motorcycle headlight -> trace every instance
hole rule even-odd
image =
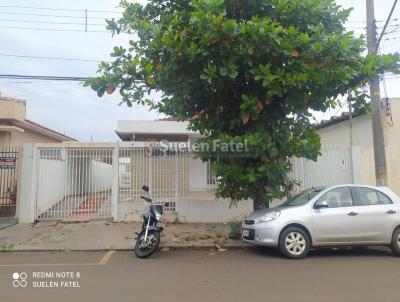
[[[157,222],[158,221],[160,221],[162,214],[157,212],[155,214]]]
[[[258,223],[267,222],[275,219],[280,216],[280,212],[281,213],[279,210],[275,210],[270,212],[269,212],[265,214],[259,219]]]

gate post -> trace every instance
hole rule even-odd
[[[25,143],[23,147],[21,159],[21,169],[20,196],[19,221],[21,223],[33,223],[35,219],[36,193],[37,173],[36,157],[37,159],[37,150],[35,146],[31,143]]]
[[[119,185],[119,142],[116,142],[115,146],[113,150],[112,167],[112,177],[113,175],[112,184],[111,205],[111,209],[113,218],[116,223],[118,220],[118,215]]]

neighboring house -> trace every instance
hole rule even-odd
[[[25,143],[58,143],[66,141],[75,141],[75,139],[26,119],[26,101],[4,97],[0,97],[0,146],[21,146]]]
[[[0,217],[13,217],[18,214],[19,194],[19,177],[21,154],[21,147],[26,143],[59,143],[69,141],[76,141],[70,137],[26,119],[26,105],[25,101],[0,96]]]
[[[381,107],[385,141],[387,166],[388,172],[388,180],[390,188],[398,194],[400,194],[400,104],[400,98],[391,98],[388,102],[383,99]],[[358,182],[369,185],[375,185],[375,172],[373,146],[372,125],[372,114],[356,114],[352,120],[352,146],[360,147],[361,154],[359,176]],[[350,147],[350,135],[349,118],[347,112],[338,117],[333,117],[328,120],[323,121],[316,126],[323,146],[338,145],[346,147]]]

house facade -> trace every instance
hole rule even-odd
[[[322,145],[338,145],[346,147],[359,147],[360,151],[360,162],[358,174],[360,174],[359,183],[367,185],[375,185],[375,172],[373,146],[372,125],[372,114],[355,115],[352,120],[352,131],[350,129],[348,113],[338,117],[333,117],[317,125],[317,129],[320,136]],[[389,187],[397,194],[400,195],[400,103],[400,98],[392,98],[387,101],[383,100],[381,105],[386,153],[388,180]]]
[[[333,116],[328,120],[324,120],[316,125],[317,131],[321,138],[322,150],[327,154],[333,150],[340,156],[328,156],[329,165],[337,165],[339,170],[344,170],[350,165],[348,177],[338,175],[336,182],[353,182],[371,185],[375,185],[375,173],[373,153],[372,114],[354,114],[352,121],[352,131],[349,125],[349,115],[345,113],[340,116]],[[194,141],[199,138],[200,134],[187,130],[188,121],[180,122],[169,119],[168,120],[146,121],[119,121],[116,133],[122,141],[139,142],[148,142],[165,140],[186,142],[189,140]],[[400,169],[398,169],[400,162],[400,99],[393,98],[388,101],[383,100],[382,104],[388,173],[389,186],[398,194],[400,194]],[[215,186],[215,181],[212,177],[209,165],[189,155],[187,167],[188,181],[187,187],[189,191],[206,191]],[[311,181],[305,176],[299,179],[306,183],[302,188],[321,184],[315,180],[320,177],[314,177]],[[335,180],[327,179],[323,184],[330,184]],[[296,170],[305,170],[299,163]],[[323,161],[325,156],[321,156],[319,160]],[[332,159],[337,161],[335,164]],[[298,176],[299,172],[294,177]]]
[[[26,102],[22,100],[4,97],[0,97],[0,217],[8,217],[6,218],[18,217],[20,194],[19,186],[20,180],[20,166],[22,146],[26,143],[59,143],[67,141],[75,141],[74,139],[58,132],[31,121],[26,118]]]
[[[69,220],[99,218],[112,218],[116,221],[135,220],[139,222],[147,204],[140,197],[145,194],[142,189],[142,185],[149,185],[154,203],[170,202],[166,212],[166,219],[171,221],[194,222],[226,222],[242,218],[252,211],[252,200],[239,201],[238,206],[230,207],[230,199],[215,199],[217,181],[211,172],[209,163],[196,158],[188,146],[188,141],[194,142],[199,138],[199,134],[187,130],[188,122],[178,122],[171,120],[157,121],[119,121],[116,133],[122,141],[111,143],[81,143],[73,142],[25,144],[23,150],[23,166],[22,181],[23,186],[20,222],[32,222],[36,220]],[[339,117],[333,117],[315,126],[322,139],[321,154],[316,162],[300,158],[292,158],[293,168],[291,178],[298,180],[302,183],[293,193],[315,186],[343,183],[375,184],[373,159],[372,120],[368,114],[355,114],[353,118],[352,139],[351,144],[348,115],[344,114]],[[398,121],[400,117],[399,100],[392,99],[390,108],[385,108],[385,112],[392,113],[385,118],[385,132],[389,173],[389,186],[400,195],[397,169],[400,149]],[[160,150],[161,143],[166,141],[183,144],[183,149]]]
[[[31,121],[26,118],[26,102],[22,100],[12,98],[2,97],[0,95],[0,146],[21,146],[25,143],[58,143],[66,141],[75,141],[75,139]]]

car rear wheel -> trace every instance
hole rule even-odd
[[[400,256],[400,227],[398,227],[394,232],[392,238],[391,248],[392,250],[396,255],[396,256]]]
[[[281,234],[279,242],[279,248],[282,254],[286,257],[292,259],[301,259],[307,256],[310,246],[310,239],[307,233],[303,229],[296,227],[287,227]]]

